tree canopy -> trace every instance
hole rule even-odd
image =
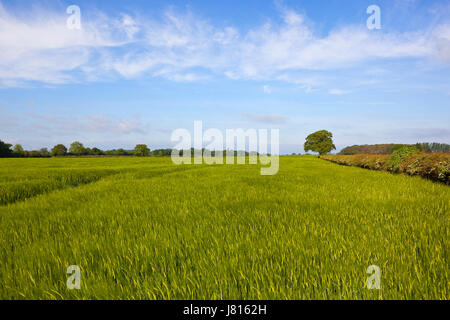
[[[23,148],[20,144],[16,144],[13,149],[13,154],[16,156],[20,157],[24,156],[25,152]]]
[[[6,157],[11,156],[12,152],[12,150],[10,149],[12,145],[10,144],[8,144],[0,140],[0,157]]]
[[[71,154],[78,155],[82,155],[86,153],[86,150],[81,142],[75,141],[70,146],[69,151]]]
[[[67,154],[67,149],[63,144],[59,144],[55,146],[54,146],[51,151],[52,156],[63,156]]]
[[[134,150],[134,154],[137,156],[148,156],[150,154],[150,150],[147,146],[146,144],[139,144],[135,146]]]
[[[335,150],[336,148],[332,140],[332,133],[325,130],[321,130],[308,135],[304,144],[304,152],[312,151],[317,152],[321,155],[329,153],[331,150]]]

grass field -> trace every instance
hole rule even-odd
[[[272,176],[261,176],[257,165],[174,166],[169,158],[90,158],[0,159],[0,248],[1,252],[0,299],[347,299],[450,299],[449,242],[450,187],[415,177],[341,166],[309,156],[281,156],[279,174]],[[69,290],[66,286],[68,265],[78,265],[81,269],[81,290]],[[368,290],[366,268],[375,264],[381,269],[381,290]]]

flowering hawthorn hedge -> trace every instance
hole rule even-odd
[[[411,175],[418,175],[424,178],[445,183],[450,186],[450,153],[413,153],[405,155],[400,161],[392,161],[394,156],[390,155],[356,154],[358,155],[324,155],[319,157],[322,159],[334,162],[342,165],[355,166],[376,170],[383,170],[395,173],[405,173]]]

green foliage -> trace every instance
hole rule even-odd
[[[446,183],[450,185],[450,153],[436,153],[426,154],[420,153],[422,154],[414,154],[407,157],[402,161],[398,167],[399,172],[404,172],[410,175],[419,175],[425,178],[433,180],[440,181]]]
[[[59,144],[55,146],[54,146],[51,151],[52,156],[63,156],[67,154],[67,149],[63,144]]]
[[[321,130],[311,134],[307,136],[304,146],[304,152],[312,151],[317,152],[321,155],[329,153],[331,150],[335,150],[336,148],[332,140],[332,136],[333,136],[331,132],[325,130]]]
[[[410,150],[410,152],[405,152],[399,151],[394,160],[388,155],[366,155],[362,154],[352,155],[329,155],[321,156],[321,158],[327,160],[343,165],[352,166],[356,166],[369,169],[380,170],[385,170],[400,173],[405,173],[409,175],[418,175],[424,178],[445,183],[450,185],[450,153],[417,153],[417,150]]]
[[[70,153],[78,156],[87,154],[87,152],[82,143],[77,141],[75,141],[70,145],[69,152]]]
[[[47,148],[41,148],[39,151],[39,152],[42,158],[43,157],[50,157],[51,155]]]
[[[167,148],[165,149],[156,149],[151,151],[151,155],[154,156],[171,156],[172,150],[173,149]]]
[[[22,149],[21,145],[16,145],[14,148],[14,152],[10,150],[6,152],[6,156],[23,157],[39,157],[62,156],[68,155],[75,156],[143,156],[166,157],[171,156],[172,152],[171,148],[151,150],[144,144],[138,144],[134,150],[126,150],[122,148],[109,150],[104,151],[96,147],[91,148],[87,147],[84,147],[82,143],[77,141],[72,143],[70,147],[69,154],[66,147],[62,144],[55,145],[50,152],[45,147],[38,150],[27,151]],[[191,147],[191,155],[194,156],[195,149]],[[246,151],[241,152],[247,156],[251,154]],[[216,155],[214,150],[210,152],[212,156]],[[223,150],[222,153],[226,154],[227,150]],[[238,152],[234,151],[235,157]],[[203,147],[202,152],[206,151]],[[254,152],[257,156],[258,153]]]
[[[392,154],[393,151],[408,145],[402,144],[376,144],[374,145],[355,145],[344,148],[339,152],[340,155],[344,155],[365,154]]]
[[[12,155],[12,150],[10,149],[12,145],[10,144],[4,143],[4,142],[0,140],[0,157],[8,157]]]
[[[137,156],[148,156],[150,153],[150,149],[146,146],[148,145],[143,144],[139,144],[135,146],[134,150],[134,154]]]
[[[0,299],[420,299],[448,299],[450,292],[450,271],[448,267],[449,230],[450,224],[448,217],[450,197],[448,186],[406,176],[339,166],[313,157],[280,157],[280,172],[269,179],[261,175],[258,166],[174,166],[169,158],[108,157],[100,158],[0,159],[0,184],[6,188],[0,194],[17,194],[19,198],[0,207],[0,235],[1,271]],[[367,267],[373,263],[381,268],[381,290],[365,289]],[[81,290],[67,290],[67,266],[75,264],[81,268]]]
[[[89,154],[94,155],[103,155],[105,154],[104,151],[103,151],[98,148],[95,147],[91,149],[89,153]]]
[[[120,148],[118,149],[109,150],[105,151],[106,156],[107,155],[114,156],[130,156],[134,155],[134,150],[125,150],[122,148]]]
[[[25,154],[23,147],[19,144],[16,144],[13,149],[13,152],[14,156],[21,157],[23,157]]]
[[[406,147],[415,147],[421,151],[426,153],[443,152],[450,152],[450,145],[446,144],[438,143],[418,143],[414,145],[402,144],[386,144],[364,145],[355,145],[346,147],[342,149],[339,153],[339,155],[344,155],[367,154],[391,154],[395,151],[401,148]]]
[[[390,157],[389,161],[388,162],[388,170],[395,172],[399,172],[399,165],[403,162],[405,158],[415,153],[420,153],[420,150],[414,146],[404,146],[400,148],[395,150]]]
[[[40,151],[36,150],[31,150],[33,151],[26,151],[25,154],[26,157],[38,158],[42,156],[41,155]]]
[[[429,153],[441,152],[446,153],[450,153],[450,146],[449,144],[441,143],[417,143],[416,146],[418,149],[424,152]]]

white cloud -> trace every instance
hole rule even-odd
[[[82,30],[69,30],[66,26],[67,13],[63,12],[39,11],[31,19],[20,19],[4,9],[0,3],[0,83],[4,86],[14,86],[33,81],[53,84],[82,81],[99,81],[116,77],[132,78],[145,76],[162,77],[175,81],[196,81],[209,78],[213,75],[222,75],[232,79],[250,79],[298,82],[308,93],[318,85],[309,79],[295,79],[291,72],[310,70],[315,71],[346,68],[378,60],[397,58],[422,58],[437,57],[446,62],[450,62],[450,26],[439,26],[431,30],[403,33],[371,32],[363,26],[345,26],[331,30],[328,35],[318,36],[301,15],[291,10],[282,9],[282,23],[268,22],[245,33],[232,26],[218,27],[191,13],[180,14],[172,10],[166,11],[160,20],[138,19],[129,15],[119,14],[119,18],[110,17],[104,14],[98,14],[82,21]]]
[[[291,83],[298,85],[299,87],[305,91],[305,93],[311,93],[318,90],[317,88],[323,85],[325,85],[324,84],[323,80],[320,80],[317,76],[311,77],[305,77],[299,76],[295,74],[289,74],[285,72],[275,77],[275,80]]]
[[[442,26],[437,29],[434,34],[437,52],[439,58],[448,63],[450,63],[450,25],[445,25],[447,26]]]
[[[264,93],[270,94],[272,93],[271,89],[268,85],[264,85],[263,88]]]
[[[26,81],[37,81],[47,83],[58,83],[71,82],[81,80],[69,72],[74,71],[82,71],[84,67],[92,66],[98,49],[111,48],[121,46],[132,41],[132,36],[137,30],[130,17],[125,17],[121,20],[113,19],[100,15],[91,21],[83,22],[81,30],[67,28],[66,20],[68,16],[64,11],[59,14],[52,11],[38,11],[25,19],[20,19],[6,11],[0,2],[0,82],[5,86],[19,85]]]
[[[348,94],[349,92],[349,91],[338,89],[331,89],[327,92],[330,94],[335,95],[341,95]]]
[[[172,73],[168,71],[162,71],[159,72],[154,74],[154,76],[162,76],[169,80],[177,82],[194,82],[199,81],[206,80],[210,78],[208,75],[197,74],[193,73],[184,73],[186,74],[180,73]]]
[[[132,133],[145,134],[148,130],[147,125],[141,123],[133,120],[121,119],[116,119],[108,117],[102,114],[96,115],[91,115],[84,119],[72,122],[71,122],[68,127],[74,131],[82,130],[83,131],[105,133],[128,134]]]

